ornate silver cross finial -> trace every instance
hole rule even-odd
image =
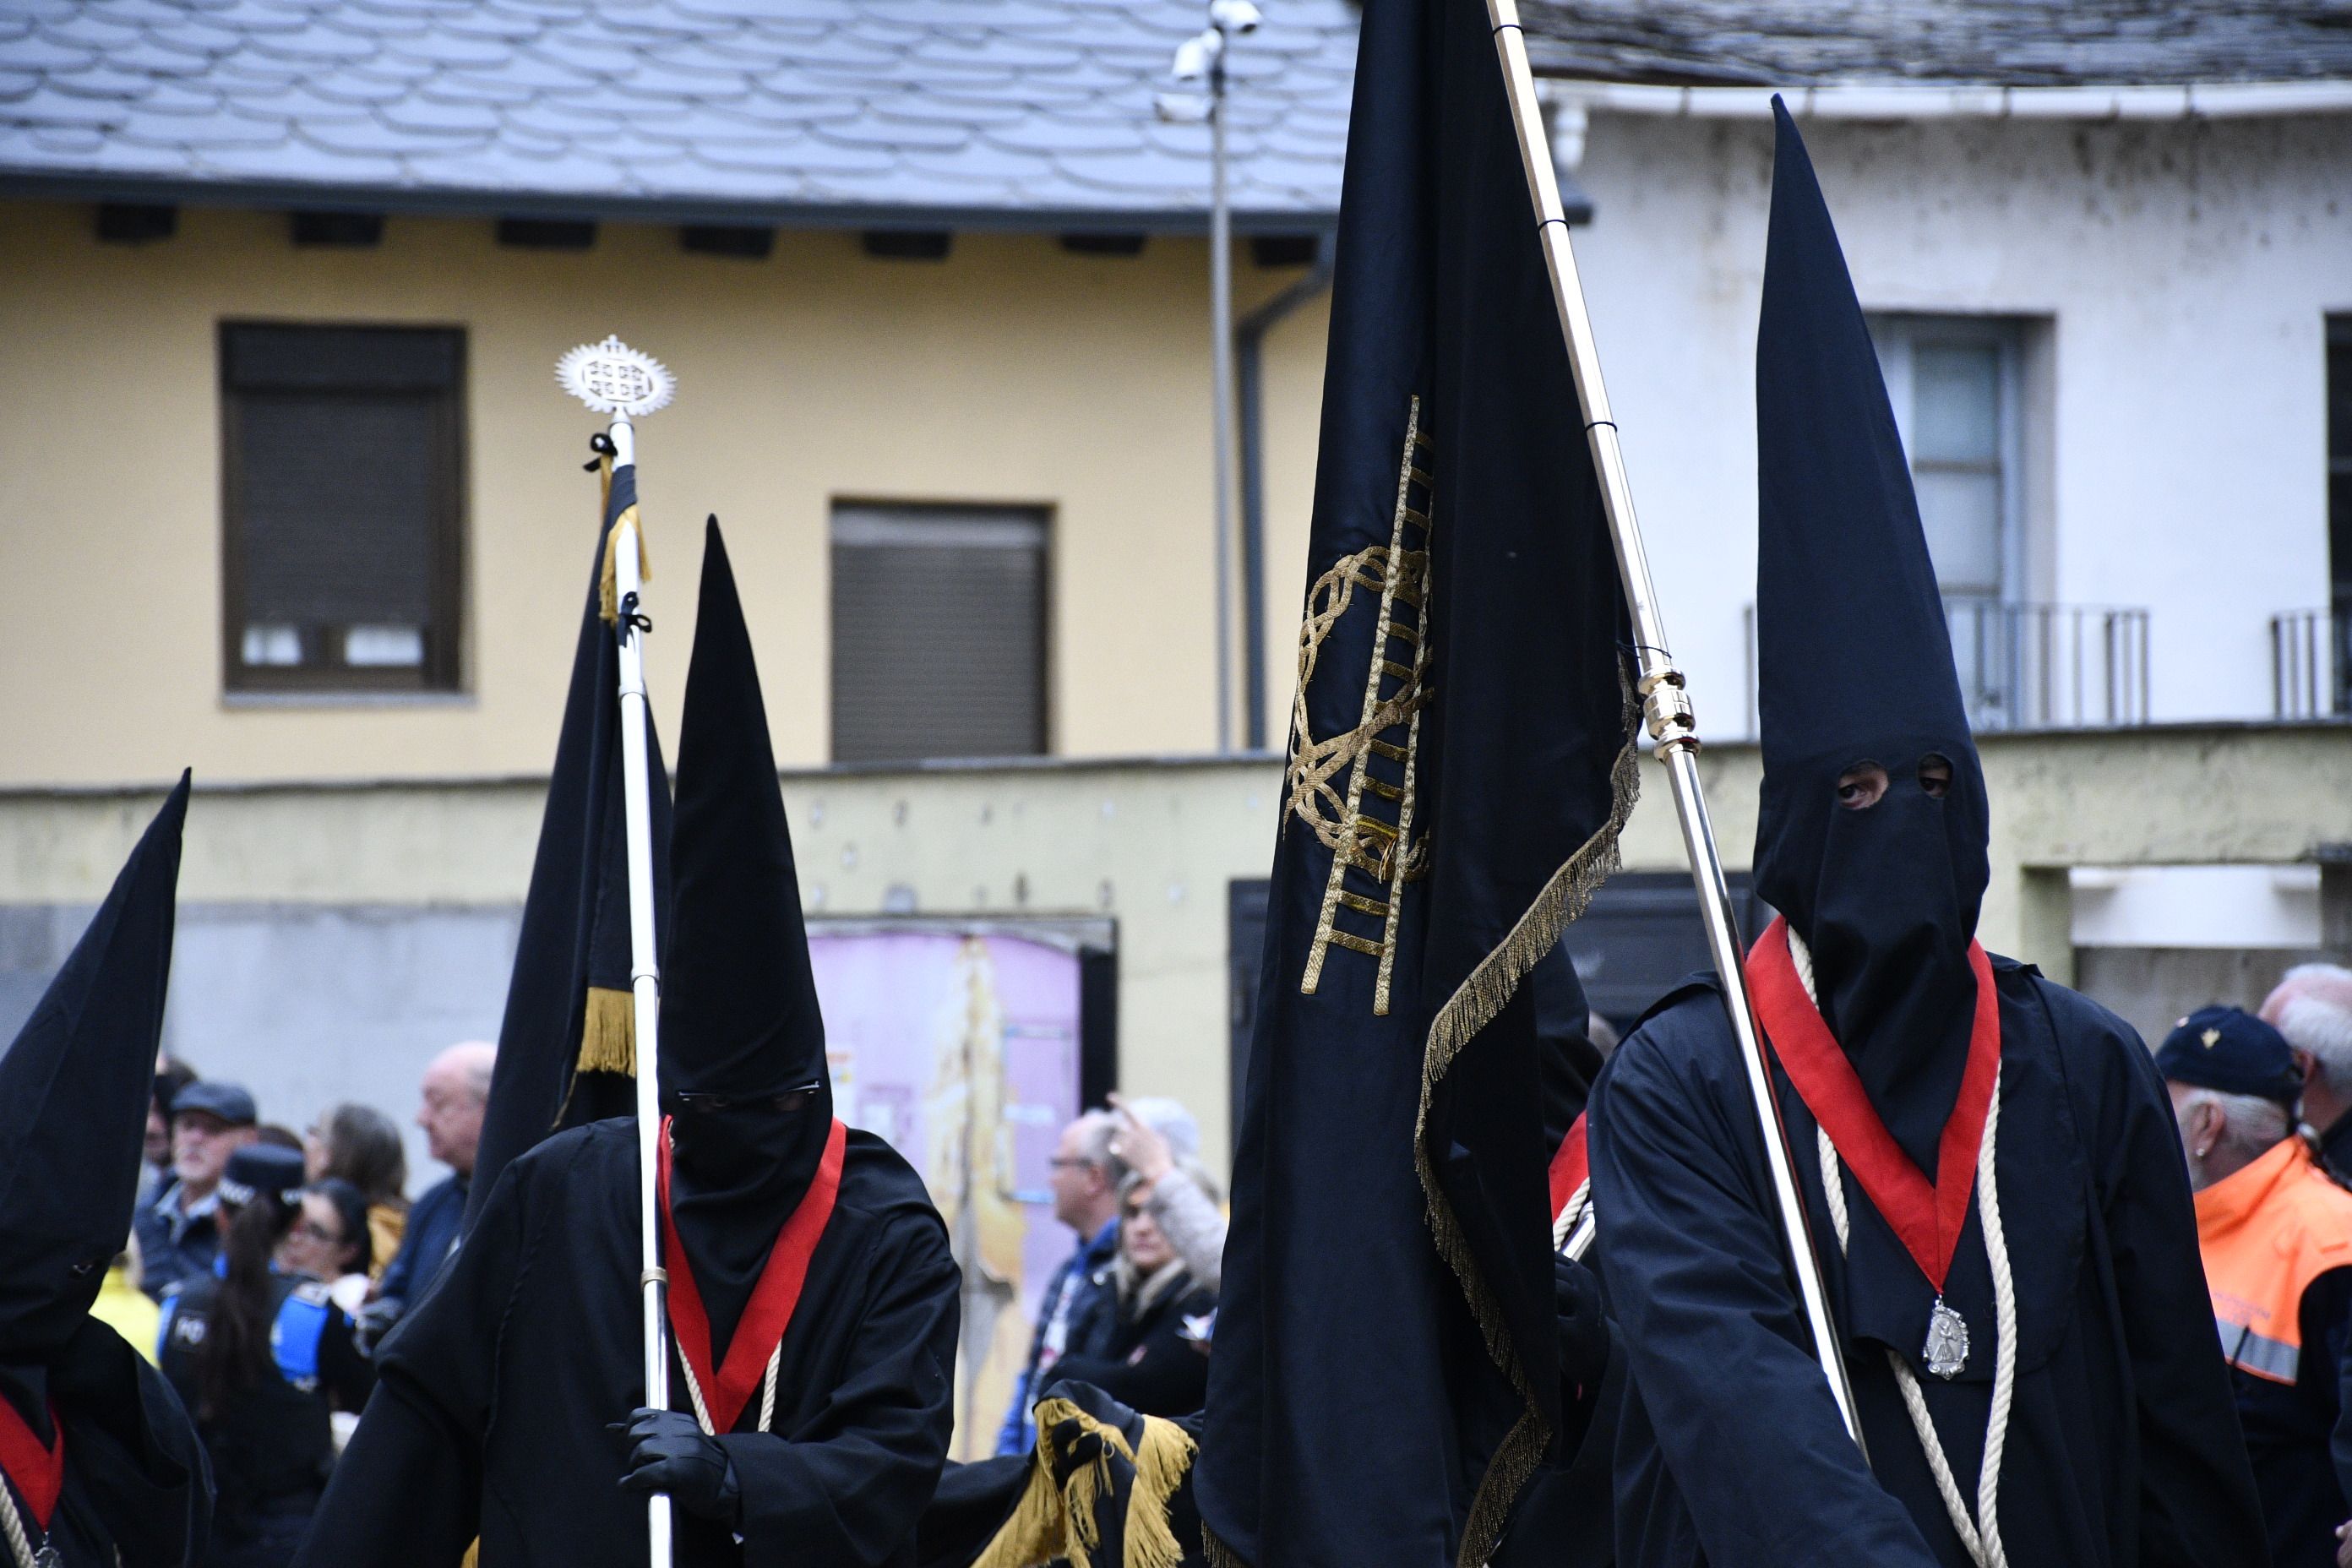
[[[576,347],[561,357],[556,367],[556,377],[562,388],[594,411],[635,418],[659,410],[670,403],[676,385],[673,374],[659,362],[609,335],[602,343]]]

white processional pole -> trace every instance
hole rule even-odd
[[[652,836],[647,763],[650,723],[645,679],[641,564],[638,514],[635,506],[625,509],[606,546],[616,587],[616,637],[632,958],[643,1330],[646,1405],[656,1410],[669,1408],[668,1347],[665,1297],[666,1275],[660,1263],[656,1178],[659,1119],[656,1076],[659,981],[654,908]],[[609,336],[600,344],[577,347],[558,362],[557,377],[565,389],[593,410],[615,416],[607,430],[614,472],[635,466],[633,418],[651,414],[671,402],[675,379],[661,363]],[[667,1494],[656,1493],[647,1498],[651,1568],[669,1568],[673,1559],[672,1502]]]
[[[1854,1398],[1770,1073],[1745,986],[1739,935],[1696,767],[1698,739],[1683,674],[1671,658],[1599,361],[1515,0],[1486,0],[1557,312],[1587,423],[1587,437],[1628,606],[1647,724],[1668,777],[1696,889],[1703,924],[1761,1130],[1778,1218],[1787,1243],[1801,1306],[1829,1391],[1852,1439],[1867,1453]],[[1593,1239],[1590,1215],[1570,1243],[1581,1252]]]

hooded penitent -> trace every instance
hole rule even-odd
[[[1866,324],[1811,164],[1793,124],[1776,100],[1777,145],[1758,353],[1759,523],[1757,609],[1763,776],[1754,861],[1756,887],[1813,951],[1822,1011],[1892,1134],[1922,1170],[1934,1173],[1937,1140],[1958,1091],[1977,987],[1968,957],[1989,875],[1987,795],[1958,688],[1947,625],[1904,453]],[[1887,794],[1868,811],[1840,807],[1840,776],[1864,762],[1885,769]],[[1920,776],[1930,758],[1949,763],[1949,793],[1931,796]]]
[[[61,1349],[83,1321],[130,1230],[149,1100],[152,1090],[174,930],[175,890],[189,783],[184,773],[122,867],[108,897],[0,1063],[0,1362],[37,1363]]]
[[[721,1356],[777,1236],[817,1172],[832,1123],[832,1093],[791,841],[749,636],[716,519],[709,524],[696,630],[680,730],[671,862],[675,890],[662,984],[659,1081],[671,1122],[675,1159],[672,1214],[711,1320],[713,1356]]]

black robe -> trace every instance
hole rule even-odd
[[[648,1561],[646,1502],[619,1489],[625,1447],[606,1427],[643,1404],[635,1123],[616,1119],[554,1136],[510,1163],[447,1270],[379,1351],[379,1385],[330,1486],[299,1563],[315,1568],[453,1568],[479,1531],[482,1568],[594,1568]],[[912,1563],[914,1521],[936,1486],[950,1440],[960,1280],[944,1228],[915,1173],[880,1139],[851,1130],[835,1209],[815,1249],[783,1345],[773,1435],[759,1433],[756,1393],[724,1444],[741,1487],[740,1547],[724,1529],[676,1510],[681,1567],[869,1568]],[[673,1353],[672,1407],[686,1409],[688,1395]]]
[[[1618,1550],[1624,1563],[1919,1568],[1969,1564],[1938,1497],[1885,1352],[1890,1347],[1910,1359],[1964,1497],[1974,1503],[1994,1365],[1990,1285],[1979,1204],[1973,1202],[1948,1282],[1947,1300],[1970,1323],[1975,1349],[1955,1382],[1922,1374],[1919,1358],[1933,1293],[1849,1172],[1852,1265],[1840,1257],[1822,1192],[1814,1121],[1782,1076],[1780,1100],[1861,1410],[1871,1467],[1847,1438],[1816,1363],[1788,1279],[1761,1141],[1739,1058],[1716,991],[1696,984],[1665,1000],[1614,1055],[1596,1090],[1591,1143],[1599,1260],[1633,1373],[1618,1443]],[[1993,959],[2002,1034],[1998,1179],[2018,1293],[2019,1368],[2000,1491],[2000,1531],[2014,1568],[2252,1568],[2264,1562],[2263,1530],[2206,1292],[2179,1133],[2148,1053],[2126,1024],[2023,965]]]
[[[194,1426],[166,1380],[110,1327],[94,1320],[85,1320],[58,1356],[46,1363],[47,1392],[65,1437],[65,1473],[48,1538],[67,1568],[192,1568],[201,1557],[209,1533],[213,1491],[207,1461]],[[37,1542],[37,1528],[21,1493],[11,1485],[11,1498]]]

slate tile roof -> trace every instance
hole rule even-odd
[[[2022,87],[2217,84],[2352,79],[2352,0],[1523,0],[1530,58],[1540,73],[1605,81],[1702,86],[1747,84],[1788,87],[1906,80]]]
[[[1203,0],[5,0],[0,6],[0,193],[98,198],[726,221],[1132,228],[1199,226],[1207,203],[1207,129],[1160,122],[1154,109],[1177,45],[1205,24]],[[1338,206],[1357,20],[1349,0],[1266,0],[1265,25],[1235,47],[1230,104],[1236,225],[1247,230],[1328,222]]]

